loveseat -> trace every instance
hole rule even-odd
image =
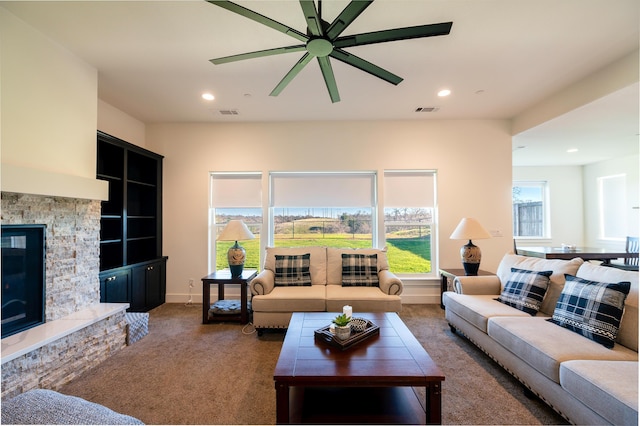
[[[287,328],[293,312],[342,312],[345,305],[351,305],[355,316],[360,312],[400,312],[402,307],[400,295],[403,289],[402,281],[390,271],[385,249],[354,249],[313,246],[309,247],[267,248],[262,272],[249,283],[252,296],[253,324],[260,335],[265,328]]]
[[[454,291],[444,292],[445,315],[452,329],[464,335],[555,410],[574,424],[595,424],[638,425],[638,273],[593,264],[578,258],[570,260],[551,260],[507,254],[502,260],[495,276],[473,276],[457,277],[454,281]],[[593,311],[601,311],[600,315],[594,318]]]

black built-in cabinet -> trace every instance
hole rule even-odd
[[[130,303],[130,311],[147,311],[164,303],[166,291],[166,267],[167,257],[162,255],[162,156],[98,131],[97,142],[97,178],[109,181],[109,199],[102,202],[100,242],[100,278],[101,302]]]

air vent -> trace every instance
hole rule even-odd
[[[439,109],[439,107],[419,107],[415,109],[415,112],[437,112]]]
[[[225,110],[219,110],[220,114],[223,115],[239,115],[239,112],[236,110],[232,109],[229,109]]]

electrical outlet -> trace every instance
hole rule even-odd
[[[194,280],[195,279],[191,278],[189,280],[189,288],[193,288],[194,286]]]

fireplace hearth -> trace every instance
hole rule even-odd
[[[46,225],[2,225],[1,236],[2,269],[1,276],[2,289],[1,322],[1,337],[4,338],[36,326],[45,322],[45,283],[46,253],[45,249]]]

